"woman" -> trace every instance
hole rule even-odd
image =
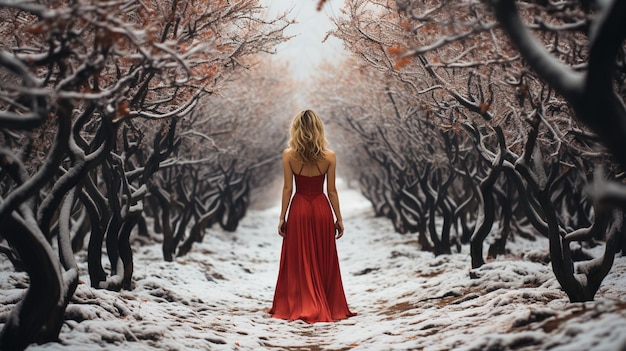
[[[312,110],[306,110],[297,114],[291,123],[289,146],[283,153],[282,159],[284,175],[282,202],[278,231],[283,240],[278,278],[272,307],[269,311],[273,317],[290,320],[300,319],[309,323],[334,321],[355,315],[348,308],[342,284],[335,240],[343,236],[344,230],[335,181],[336,160],[334,151],[328,149],[322,121]],[[328,198],[323,191],[323,185],[326,177]],[[296,191],[292,198],[293,182],[295,177]]]

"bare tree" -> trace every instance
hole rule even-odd
[[[529,30],[529,26],[545,24],[549,29],[556,26],[546,21],[528,24],[524,20],[514,0],[492,1],[497,19],[528,64],[540,78],[557,91],[569,104],[577,116],[598,135],[622,166],[626,168],[626,154],[624,146],[626,133],[626,108],[622,89],[624,82],[624,65],[623,58],[626,51],[624,44],[626,33],[623,22],[626,17],[626,4],[620,1],[596,1],[591,4],[575,1],[549,5],[545,12],[557,11],[561,12],[571,8],[570,18],[566,17],[568,24],[556,24],[565,27],[590,28],[583,37],[575,37],[582,42],[576,46],[571,46],[572,50],[586,52],[580,59],[572,63],[560,60],[563,53],[548,50],[545,44],[537,40],[534,34]],[[518,6],[530,6],[530,10],[536,10],[537,6],[522,3]],[[593,9],[591,20],[586,18]]]
[[[280,71],[272,62],[254,63],[250,69],[225,83],[218,94],[211,95],[202,101],[202,105],[186,120],[188,132],[182,133],[183,141],[180,152],[186,157],[163,171],[159,177],[160,181],[153,184],[153,194],[160,204],[160,210],[155,211],[155,224],[160,225],[163,235],[163,252],[166,260],[173,260],[174,255],[184,255],[190,250],[194,242],[201,241],[206,230],[215,224],[228,231],[235,231],[250,202],[251,192],[260,191],[278,177],[280,150],[285,147],[288,111],[294,111],[293,101],[281,99],[293,88],[291,81],[278,76]]]
[[[2,201],[0,207],[1,235],[8,243],[13,256],[30,276],[30,283],[22,301],[15,306],[0,335],[0,349],[24,349],[29,343],[56,340],[62,325],[64,311],[79,281],[70,236],[86,228],[72,225],[74,216],[88,217],[91,225],[88,250],[89,270],[92,286],[117,290],[131,287],[133,264],[129,239],[132,229],[140,222],[149,185],[157,170],[177,160],[173,156],[179,142],[177,124],[194,109],[202,97],[215,91],[223,80],[245,67],[246,57],[269,51],[282,39],[282,31],[288,23],[284,17],[269,21],[262,18],[262,7],[254,0],[209,3],[203,2],[136,1],[100,2],[88,5],[75,1],[22,1],[0,0],[0,13],[2,17],[0,55],[0,129],[2,133]],[[101,263],[102,246],[105,242],[110,263],[110,277],[106,273]]]
[[[561,91],[567,82],[573,82],[572,91],[581,92],[583,82],[597,46],[594,41],[612,43],[609,64],[603,66],[604,78],[604,109],[622,105],[623,65],[619,59],[623,49],[622,31],[612,38],[599,39],[593,34],[605,17],[614,21],[622,6],[611,2],[599,7],[596,16],[586,4],[577,1],[540,4],[532,2],[495,1],[495,16],[486,2],[436,0],[416,1],[355,0],[346,2],[346,16],[338,21],[335,33],[359,59],[359,70],[364,71],[380,85],[393,87],[397,101],[404,101],[405,106],[417,106],[420,111],[407,116],[423,121],[423,126],[432,130],[431,134],[421,131],[412,136],[410,128],[396,135],[399,145],[406,146],[414,138],[426,135],[441,136],[419,145],[418,155],[444,155],[443,159],[411,156],[415,151],[410,148],[397,156],[399,148],[386,142],[386,133],[372,133],[360,123],[350,125],[370,148],[377,150],[368,156],[386,163],[385,159],[399,160],[429,172],[421,189],[414,189],[408,168],[398,167],[405,184],[391,187],[389,196],[369,196],[372,200],[389,204],[409,193],[411,199],[421,199],[420,190],[430,201],[425,202],[430,214],[444,217],[441,239],[446,236],[448,223],[460,224],[464,215],[455,216],[453,209],[458,202],[463,212],[473,207],[479,211],[474,224],[460,226],[473,230],[470,240],[473,267],[484,264],[482,246],[498,220],[501,228],[490,249],[490,255],[504,252],[504,246],[514,227],[526,237],[528,224],[538,233],[550,238],[553,269],[573,302],[592,298],[605,274],[621,222],[619,214],[599,210],[602,198],[588,196],[583,185],[590,180],[594,164],[603,164],[610,179],[620,172],[600,146],[601,134],[593,125],[591,131],[571,116],[583,107],[570,105],[570,99]],[[606,254],[588,264],[576,263],[581,258],[570,253],[570,241],[593,243],[591,237],[605,240]],[[339,101],[339,114],[353,120],[369,114],[371,107],[366,98],[344,94],[339,100],[353,100],[360,108],[340,109],[349,103]],[[462,176],[450,189],[462,189],[469,185],[471,202],[454,199],[449,192],[430,189],[428,185],[446,186],[454,173]],[[512,31],[522,33],[521,45],[531,45],[533,50],[520,53],[508,39]],[[538,75],[528,69],[526,54],[548,66],[538,69],[531,65]],[[383,114],[369,124],[383,123],[387,127],[395,109]],[[542,78],[547,69],[560,84],[561,88]],[[460,130],[468,134],[452,144],[448,138]],[[394,180],[402,178],[385,176],[374,184],[394,184]],[[590,225],[592,234],[568,235]],[[419,201],[412,200],[409,213],[418,214]],[[453,172],[441,177],[441,166],[446,163]],[[391,102],[385,107],[377,107],[379,111],[391,110]],[[369,98],[382,95],[379,91],[370,93]],[[587,102],[583,106],[588,111],[594,105]],[[462,230],[460,239],[466,238],[467,230]],[[434,194],[442,195],[443,199],[435,200]],[[433,243],[438,239],[430,230]],[[591,257],[582,253],[583,260]]]

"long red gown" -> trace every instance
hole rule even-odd
[[[342,283],[336,247],[334,221],[333,214],[327,197],[323,192],[325,174],[314,176],[306,176],[294,173],[296,185],[296,192],[291,200],[282,247],[279,271],[272,308],[268,311],[272,317],[289,320],[300,319],[308,323],[336,321],[355,315],[348,308]]]

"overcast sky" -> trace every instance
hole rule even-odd
[[[324,58],[330,59],[337,55],[341,55],[343,51],[341,41],[331,36],[326,42],[322,42],[328,31],[332,30],[334,26],[329,17],[338,17],[343,6],[343,0],[327,0],[321,11],[316,11],[318,0],[261,0],[267,5],[270,16],[292,9],[290,17],[296,20],[296,24],[290,26],[286,31],[286,35],[296,35],[289,41],[280,45],[277,49],[278,56],[289,61],[295,75],[299,78],[305,78],[309,75],[314,73],[315,66]]]

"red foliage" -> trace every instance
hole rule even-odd
[[[399,69],[410,64],[412,61],[410,57],[402,57],[404,58],[397,59],[395,62],[394,69]]]
[[[480,113],[483,114],[487,112],[491,106],[489,103],[482,102],[480,105]]]
[[[326,2],[328,0],[319,0],[318,4],[317,5],[317,11],[321,11],[321,10],[323,6]]]
[[[398,56],[404,53],[406,50],[399,45],[395,45],[397,46],[389,47],[387,50],[389,54]]]
[[[397,46],[389,47],[387,48],[387,52],[391,55],[395,57],[395,62],[394,69],[399,69],[405,66],[410,64],[412,61],[410,56],[401,57],[402,55],[406,53],[406,49],[400,46],[401,45],[395,45]]]

